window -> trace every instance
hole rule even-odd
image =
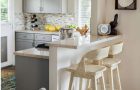
[[[0,0],[1,11],[0,18],[1,21],[8,21],[8,0]]]
[[[79,0],[79,18],[78,22],[80,27],[86,24],[90,27],[90,23],[91,11],[91,0]]]

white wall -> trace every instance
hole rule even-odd
[[[137,0],[137,6],[138,9],[133,11],[129,10],[115,10],[115,0],[92,0],[92,9],[91,26],[92,31],[93,29],[93,34],[98,34],[96,33],[97,29],[97,25],[103,23],[108,23],[114,19],[114,14],[118,13],[119,15],[119,23],[118,27],[117,27],[119,31],[123,34],[124,40],[124,50],[122,56],[122,63],[120,67],[121,70],[120,75],[121,73],[121,78],[123,90],[140,90],[140,69],[140,52],[139,54],[140,48],[140,0]]]
[[[106,18],[105,12],[106,4],[106,0],[91,0],[91,18],[90,23],[91,21],[91,28],[90,26],[91,30],[91,33],[94,35],[98,34],[97,33],[97,26],[102,23],[105,23],[105,18],[106,20],[105,16]]]
[[[124,11],[119,10],[115,10],[115,0],[107,0],[106,17],[106,22],[109,23],[114,18],[114,14],[117,13],[119,14],[119,21],[118,30],[123,34],[124,40],[124,51],[122,56],[122,60],[123,60],[120,68],[121,70],[120,75],[121,73],[121,78],[123,90],[140,90],[140,58],[140,26],[140,0],[137,0],[138,4],[137,3],[138,9],[133,11],[122,10]]]

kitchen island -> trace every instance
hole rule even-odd
[[[117,43],[123,40],[121,35],[113,36],[97,36],[87,35],[86,37],[84,36],[76,37],[63,40],[53,42],[49,43],[49,90],[68,90],[69,79],[70,73],[69,73],[64,69],[74,64],[78,64],[80,61],[83,55],[90,50],[94,50],[107,46]],[[77,85],[78,87],[78,80],[75,80],[75,82],[74,86],[75,90],[78,90]],[[17,55],[19,55],[18,53]],[[44,69],[45,71],[45,68]]]
[[[15,68],[16,72],[16,90],[39,90],[41,88],[47,88],[45,89],[49,90],[49,53],[48,49],[32,48],[31,49],[27,49],[18,51],[15,52],[16,58],[15,56],[16,60]]]

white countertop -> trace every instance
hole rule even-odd
[[[42,49],[38,48],[30,48],[32,49],[28,49],[17,51],[14,53],[15,55],[28,57],[39,58],[45,59],[49,59],[49,50],[48,49],[44,49],[40,48]]]
[[[51,42],[50,41],[49,46],[56,47],[68,48],[72,49],[76,49],[84,45],[86,46],[89,45],[94,45],[96,47],[100,45],[101,47],[101,44],[106,44],[108,41],[108,43],[111,42],[117,42],[117,40],[120,41],[122,40],[122,35],[112,36],[92,36],[90,35],[86,37],[76,37],[63,40]],[[49,59],[49,51],[48,49],[30,48],[32,49],[28,49],[17,51],[16,50],[15,55],[24,56],[38,58]]]
[[[55,34],[59,35],[59,32],[51,32],[45,31],[41,30],[43,31],[39,30],[41,31],[37,31],[25,30],[18,30],[15,32],[19,32],[23,33],[21,32],[27,33],[31,33],[44,34]]]
[[[76,49],[81,46],[83,45],[96,44],[105,42],[119,39],[122,39],[122,35],[110,36],[99,36],[95,35],[97,36],[93,35],[88,35],[87,37],[83,36],[76,37],[63,40],[51,42],[50,41],[49,46],[58,47],[67,48],[71,48]]]

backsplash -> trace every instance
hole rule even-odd
[[[23,13],[15,13],[14,25],[14,29],[17,30],[24,30],[25,28],[25,21]]]
[[[66,25],[70,25],[73,24],[71,25],[75,24],[73,25],[77,24],[74,22],[76,22],[74,16],[70,15],[60,14],[35,14],[37,19],[37,23],[40,30],[43,30],[44,29],[44,25],[46,24],[59,25],[63,26],[64,28]],[[23,29],[27,30],[31,30],[31,18],[33,14],[25,13],[24,14],[20,13],[21,14],[16,14],[16,18],[15,25],[16,26],[15,29],[18,30],[22,29],[23,31]]]

